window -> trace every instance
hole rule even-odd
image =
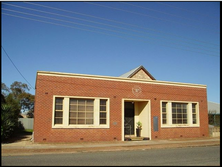
[[[187,104],[179,103],[172,103],[172,123],[175,124],[187,124]]]
[[[167,124],[167,111],[166,104],[168,103],[164,102],[162,104],[162,124]]]
[[[107,109],[106,108],[106,104],[107,100],[100,99],[100,124],[106,124],[106,118],[107,112],[106,114]]]
[[[63,98],[56,98],[55,101],[55,116],[54,120],[55,124],[62,124],[63,122]]]
[[[196,103],[192,103],[192,116],[193,124],[197,124],[197,118],[196,107]]]
[[[86,97],[78,97],[80,96],[72,97],[66,96],[62,97],[54,96],[53,105],[53,109],[54,111],[52,117],[53,115],[52,127],[55,128],[109,128],[109,98]]]
[[[172,101],[161,101],[161,127],[195,127],[199,126],[199,103],[195,102],[194,104],[194,102]]]
[[[94,104],[94,100],[90,99],[78,99],[70,98],[69,107],[69,124],[93,124],[93,120]]]

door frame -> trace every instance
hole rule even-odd
[[[121,133],[122,135],[122,140],[123,142],[125,138],[124,131],[124,119],[125,117],[124,112],[125,106],[125,102],[134,102],[135,105],[136,102],[143,102],[148,103],[145,105],[145,109],[141,112],[146,115],[146,118],[143,117],[143,119],[147,119],[147,121],[149,122],[145,123],[144,122],[143,131],[147,132],[145,133],[148,135],[143,137],[149,137],[151,141],[151,100],[147,99],[133,99],[123,98],[122,101],[122,129],[121,127],[122,131]],[[137,119],[134,118],[135,122],[135,125],[137,120]],[[139,106],[140,103],[138,103]]]

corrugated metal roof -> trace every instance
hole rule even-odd
[[[131,74],[138,70],[141,66],[140,66],[136,68],[129,71],[130,72],[125,73],[119,77],[129,78],[127,77],[131,76]]]
[[[211,113],[216,114],[220,114],[220,104],[219,103],[211,102],[208,101],[208,112]]]
[[[152,80],[156,80],[142,65],[140,65],[140,66],[136,68],[129,71],[130,72],[125,73],[119,77],[130,78],[134,75],[140,70],[142,69]]]

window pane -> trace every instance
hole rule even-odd
[[[172,103],[172,114],[173,124],[187,124],[187,105],[189,104],[185,103]]]
[[[77,112],[70,112],[70,115],[68,116],[73,117],[77,117]]]
[[[163,102],[162,105],[163,108],[166,108],[166,102]]]
[[[70,105],[70,111],[77,111],[77,105]]]
[[[70,99],[70,104],[78,105],[77,104],[77,99]]]
[[[177,123],[180,124],[182,124],[182,119],[177,119]]]
[[[166,114],[162,114],[162,118],[166,119],[164,118],[166,118]]]
[[[62,104],[63,102],[63,98],[56,98],[55,102],[57,103],[55,104]]]
[[[85,112],[78,112],[78,118],[85,118]]]
[[[182,114],[177,114],[177,118],[182,118]]]
[[[86,111],[93,111],[93,106],[86,106]]]
[[[78,119],[78,124],[85,124],[85,119]]]
[[[56,96],[55,100],[55,104],[54,119],[54,124],[62,124],[63,122],[62,123],[63,119],[63,110],[62,112],[63,108],[63,99],[65,98],[57,98]]]
[[[85,105],[85,100],[81,99],[79,99],[78,102],[79,105]]]
[[[62,118],[55,118],[55,124],[62,124]]]
[[[70,98],[70,104],[69,108],[71,112],[69,113],[70,123],[71,124],[93,124],[94,115],[94,99],[76,99],[72,98],[71,100]],[[73,112],[73,111],[77,111],[78,112]],[[72,118],[76,118],[77,119],[72,119]]]
[[[86,100],[86,105],[91,105],[92,106],[94,102],[94,100]]]
[[[55,113],[55,117],[62,117],[63,116],[63,112],[61,111],[56,111]]]
[[[176,118],[176,114],[172,114],[172,118]]]
[[[162,124],[166,124],[166,119],[163,119],[162,122]]]
[[[100,119],[100,124],[106,124],[106,119]]]
[[[108,100],[100,100],[100,105],[106,105],[106,101]]]
[[[63,108],[62,107],[64,106],[60,105],[56,105],[55,108],[55,110],[62,110]]]
[[[76,119],[70,119],[69,122],[69,124],[76,124],[76,122],[77,124]]]
[[[93,119],[86,119],[86,124],[93,124]]]
[[[106,118],[106,113],[100,113],[100,118]]]
[[[78,111],[85,111],[85,106],[78,106]]]
[[[100,111],[106,111],[106,106],[100,106]]]
[[[86,117],[89,118],[93,118],[93,113],[91,112],[86,112]]]

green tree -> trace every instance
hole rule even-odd
[[[15,82],[11,84],[10,89],[10,94],[12,94],[14,99],[18,101],[20,108],[20,109],[22,113],[26,112],[28,113],[32,113],[33,116],[34,110],[34,100],[35,96],[27,92],[27,91],[31,90],[30,89],[27,84],[16,81]],[[7,92],[7,87],[6,90]]]
[[[21,94],[28,93],[25,91],[29,91],[30,90],[27,84],[16,81],[12,83],[10,87],[11,93],[12,93],[14,98],[16,99],[20,99]]]
[[[5,97],[7,96],[10,91],[10,89],[3,83],[1,83],[1,95]]]
[[[27,112],[29,113],[29,117],[33,117],[34,107],[34,95],[31,94],[26,92],[30,90],[27,84],[22,83],[17,81],[15,81],[12,85],[11,83],[10,90],[3,82],[1,85],[2,90],[1,97],[1,131],[2,141],[5,139],[9,138],[18,127],[19,126],[18,122],[18,118],[19,118],[21,112]]]
[[[11,108],[12,109],[10,105],[6,103],[2,103],[4,104],[1,104],[1,140],[2,142],[6,139],[8,138],[13,134],[14,130],[18,124],[18,120],[13,112],[11,112]]]

